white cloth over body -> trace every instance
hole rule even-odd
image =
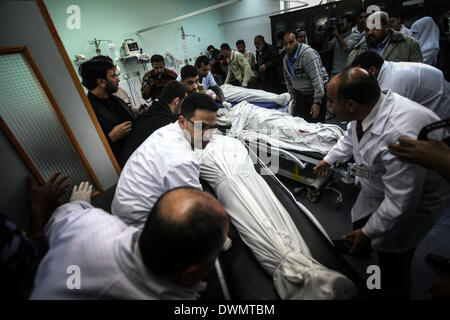
[[[45,236],[49,246],[49,250],[39,265],[35,280],[34,289],[31,295],[30,299],[195,299],[199,297],[198,290],[204,289],[205,284],[201,283],[195,288],[186,288],[163,279],[149,272],[142,261],[136,244],[140,233],[138,229],[127,226],[116,217],[83,201],[75,201],[61,206],[55,211],[45,228]],[[76,281],[71,281],[77,274],[74,268],[67,271],[69,266],[75,266],[79,268],[79,288],[68,288],[68,283],[76,286]]]
[[[344,134],[344,130],[336,125],[317,123],[309,123],[299,117],[292,117],[291,115],[277,111],[257,107],[244,101],[229,111],[224,111],[218,112],[218,118],[221,122],[223,117],[229,121],[234,118],[229,135],[249,140],[258,139],[269,143],[274,146],[289,150],[296,150],[302,152],[316,152],[322,154],[326,154]]]
[[[238,140],[230,137],[222,136],[213,136],[212,140],[205,149],[197,153],[201,169],[201,177],[210,183],[244,242],[252,251],[256,258],[262,266],[273,278],[275,288],[282,299],[350,299],[356,294],[356,288],[350,280],[341,274],[323,266],[312,257],[310,251],[288,213],[267,184],[255,170],[251,158],[243,144]]]
[[[440,33],[438,27],[431,17],[423,17],[413,23],[410,30],[411,36],[417,40],[420,44],[421,49],[423,57],[423,63],[431,65],[436,65],[439,51],[439,41]]]
[[[186,186],[201,189],[199,178],[199,165],[196,159],[190,143],[185,137],[182,129],[177,121],[161,128],[148,137],[130,157],[126,163],[119,178],[111,207],[112,213],[120,218],[127,224],[142,228],[151,209],[158,198],[164,193],[174,188]]]
[[[284,93],[280,95],[262,90],[245,88],[228,84],[223,84],[221,87],[225,97],[228,102],[237,103],[241,102],[245,100],[251,102],[271,103],[275,103],[283,108],[289,104],[291,97],[289,93]]]

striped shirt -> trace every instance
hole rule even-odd
[[[283,71],[286,82],[288,92],[293,96],[295,90],[303,94],[313,94],[314,102],[320,104],[325,94],[325,89],[328,83],[329,78],[324,67],[323,66],[318,52],[309,46],[302,43],[299,50],[294,63],[294,74],[292,75],[288,66],[289,54],[287,54],[283,60]]]

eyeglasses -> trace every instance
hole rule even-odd
[[[202,122],[198,121],[196,121],[197,123],[200,122],[201,124],[203,134],[205,131],[217,129],[217,125],[210,126]],[[190,119],[187,119],[187,120],[195,126],[195,122]]]

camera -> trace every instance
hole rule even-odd
[[[332,33],[336,30],[337,30],[338,19],[336,18],[331,18],[327,23],[326,30],[328,33]]]

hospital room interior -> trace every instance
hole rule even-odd
[[[21,0],[0,2],[0,157],[1,161],[0,190],[0,300],[63,300],[88,299],[237,301],[262,300],[450,300],[450,2],[443,0],[316,0],[294,1],[264,0]]]

